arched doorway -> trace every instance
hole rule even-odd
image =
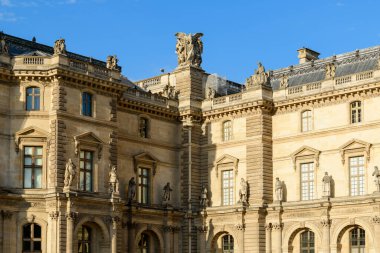
[[[211,245],[210,252],[213,253],[236,253],[236,241],[234,237],[230,234],[227,232],[221,232],[217,234],[216,234],[212,240]]]
[[[316,237],[314,232],[308,228],[302,228],[295,230],[290,237],[288,243],[288,252],[290,253],[294,252],[294,253],[298,252],[307,253],[313,253],[317,252],[316,241]]]
[[[74,252],[81,253],[106,253],[110,251],[110,245],[108,239],[105,237],[101,228],[96,222],[88,221],[82,224],[81,224],[76,228],[76,232],[74,242]]]
[[[161,253],[161,250],[159,240],[157,236],[154,232],[149,230],[144,230],[140,235],[137,241],[136,249],[136,253]]]
[[[350,226],[346,227],[339,233],[337,245],[338,251],[336,252],[341,253],[345,252],[354,253],[365,253],[369,251],[369,240],[370,242],[368,235],[364,229],[360,226],[354,225],[356,226]]]

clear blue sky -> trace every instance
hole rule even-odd
[[[30,39],[35,36],[38,42],[50,45],[59,37],[65,38],[67,50],[95,58],[105,60],[107,55],[117,54],[124,73],[130,80],[138,80],[159,74],[160,67],[169,72],[176,67],[175,42],[174,34],[179,31],[188,33],[203,32],[204,50],[202,67],[209,73],[217,73],[231,80],[243,83],[256,67],[257,61],[262,61],[267,70],[290,66],[297,63],[297,49],[304,46],[320,52],[322,57],[368,47],[380,44],[380,1],[372,0],[286,0],[244,0],[217,1],[197,0],[190,1],[126,0],[0,0],[0,30],[19,37]]]

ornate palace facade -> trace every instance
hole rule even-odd
[[[207,73],[201,68],[203,47],[200,34],[177,33],[178,66],[174,71],[133,83],[122,75],[115,56],[109,56],[105,62],[69,52],[63,39],[58,39],[52,47],[5,34],[0,35],[0,252],[93,253],[157,253],[306,252],[336,253],[353,252],[380,253],[380,173],[375,166],[380,164],[380,46],[320,59],[315,51],[305,48],[298,50],[300,64],[268,72],[261,63],[245,84],[241,85]]]

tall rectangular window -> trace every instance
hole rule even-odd
[[[24,149],[24,164],[23,162],[24,170],[24,188],[42,188],[42,170],[43,160],[42,147],[34,146],[25,146]]]
[[[364,156],[359,156],[357,157],[351,157],[349,158],[350,176],[350,190],[351,196],[356,196],[365,194],[364,193],[364,179],[365,175],[364,166]]]
[[[148,125],[149,127],[148,119],[141,117],[139,121],[139,131],[140,137],[144,138],[148,138]]]
[[[361,101],[355,101],[350,104],[351,110],[351,123],[360,123],[362,120],[362,114],[361,105]]]
[[[149,204],[150,202],[150,193],[149,195],[150,187],[150,169],[146,168],[139,168],[138,181],[138,202],[144,204]]]
[[[223,141],[227,141],[232,139],[232,122],[230,121],[225,121],[223,124]]]
[[[36,87],[30,87],[26,88],[26,110],[29,111],[36,111],[40,110],[40,88]]]
[[[222,172],[222,192],[223,196],[222,197],[223,201],[223,205],[233,205],[234,203],[234,177],[233,170],[225,170],[223,171]]]
[[[302,164],[301,165],[301,199],[304,200],[310,200],[314,199],[314,163],[304,163]]]
[[[82,115],[87,116],[92,116],[92,94],[91,94],[87,92],[83,92],[82,95]]]
[[[80,172],[79,185],[79,189],[83,191],[92,191],[92,185],[93,165],[93,152],[91,151],[81,150],[80,153]]]
[[[302,112],[301,116],[302,124],[302,132],[312,131],[312,112],[309,110],[305,110],[307,111]]]

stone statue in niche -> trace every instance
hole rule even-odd
[[[380,172],[377,166],[374,167],[374,173],[373,171],[372,176],[376,177],[375,178],[375,180],[374,181],[377,189],[377,193],[378,191],[380,194]]]
[[[325,172],[325,174],[322,180],[323,184],[323,197],[331,197],[331,176],[328,175],[328,172]]]
[[[206,208],[208,204],[208,191],[206,185],[203,185],[202,188],[201,194],[200,205],[202,208]]]
[[[65,171],[64,187],[66,188],[70,188],[72,185],[75,178],[76,172],[76,167],[70,158],[66,164]]]
[[[283,183],[279,180],[278,176],[276,179],[275,186],[276,199],[280,202],[283,201]]]
[[[109,178],[110,192],[113,193],[119,193],[119,181],[117,173],[117,167],[114,165],[113,164],[109,173]]]
[[[118,60],[116,55],[112,56],[108,56],[107,59],[106,63],[106,67],[111,70],[116,70],[117,68],[117,66]]]
[[[128,188],[128,192],[127,196],[128,202],[129,204],[133,202],[135,200],[136,192],[136,184],[135,179],[133,176],[129,181]]]
[[[65,39],[59,39],[55,41],[54,48],[54,55],[62,54],[66,54],[66,50]]]
[[[326,64],[326,76],[325,74],[326,79],[330,79],[335,77],[336,69],[336,67],[334,63],[330,63]]]
[[[203,42],[201,41],[202,33],[190,34],[186,34],[181,32],[174,35],[177,37],[176,49],[176,53],[178,57],[178,66],[182,67],[183,66],[192,66],[201,67],[202,60],[203,46]]]
[[[247,79],[245,84],[248,89],[252,87],[267,85],[269,81],[269,74],[265,72],[265,69],[261,62],[258,62],[258,68],[254,70],[254,74],[248,78]]]
[[[5,54],[5,55],[9,54],[9,49],[7,43],[4,38],[5,37],[1,38],[0,43],[0,54]]]
[[[162,200],[164,203],[170,201],[171,196],[171,192],[173,191],[170,186],[170,184],[168,181],[167,183],[164,187],[163,189],[163,193]]]
[[[248,197],[247,199],[248,191],[248,183],[243,179],[245,178],[241,178],[241,182],[240,185],[241,187],[239,191],[239,195],[240,199],[239,202],[245,205],[246,204],[248,203]]]

